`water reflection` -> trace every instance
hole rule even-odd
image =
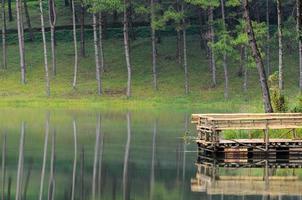
[[[298,199],[301,195],[302,184],[300,183],[302,172],[299,168],[299,158],[294,162],[282,162],[277,165],[275,161],[264,161],[260,160],[235,162],[231,160],[216,161],[209,159],[200,158],[196,165],[196,142],[187,143],[183,141],[182,136],[194,128],[189,125],[189,114],[183,113],[162,113],[158,115],[152,115],[148,113],[122,112],[110,112],[104,113],[87,111],[83,113],[72,111],[56,112],[47,112],[35,113],[34,118],[30,118],[28,113],[13,113],[19,119],[11,122],[12,118],[0,116],[0,130],[2,134],[0,138],[2,166],[1,173],[1,198],[7,200],[15,199],[20,200],[43,199],[52,200],[64,200],[135,199],[148,199],[152,200],[167,199],[214,199],[271,199],[276,197],[284,199]],[[239,184],[234,187],[235,183]]]
[[[251,197],[259,199],[288,199],[289,196],[294,197],[301,197],[302,193],[302,170],[301,172],[302,163],[300,157],[284,160],[269,159],[263,160],[259,159],[255,160],[251,159],[247,160],[234,159],[230,160],[219,160],[201,155],[200,154],[196,163],[196,173],[195,177],[191,179],[191,190],[194,192],[201,192],[211,196],[216,195],[223,197],[226,196],[230,196]]]

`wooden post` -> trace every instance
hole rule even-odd
[[[269,147],[269,129],[268,128],[264,130],[265,134],[264,138],[265,136],[264,140],[265,144],[265,151],[268,152],[268,147],[269,149],[268,145]]]

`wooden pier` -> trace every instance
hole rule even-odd
[[[298,153],[302,153],[302,139],[297,137],[297,129],[302,129],[302,113],[277,113],[263,114],[242,113],[238,114],[192,114],[192,123],[195,124],[198,133],[196,141],[200,149],[212,153],[222,153],[230,155],[235,154],[250,156],[254,154],[259,154],[263,153],[268,154],[280,154],[292,152]],[[241,130],[247,130],[244,132],[259,131],[259,130],[263,132],[262,138],[236,139],[222,139],[221,136],[224,131],[232,131],[237,132]],[[292,136],[289,138],[277,138],[273,137],[273,130],[279,130],[284,131],[284,133]]]

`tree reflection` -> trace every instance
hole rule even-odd
[[[74,200],[75,198],[75,187],[76,175],[77,159],[77,128],[76,121],[74,118],[73,123],[73,128],[74,144],[74,157],[73,168],[72,185],[71,196],[71,200]]]
[[[128,186],[127,181],[128,183],[128,168],[129,154],[130,150],[131,134],[131,114],[128,112],[126,116],[127,122],[127,140],[125,148],[124,160],[123,175],[123,199],[126,200],[130,198],[129,196]]]
[[[47,154],[47,149],[49,133],[49,114],[47,114],[45,125],[45,134],[44,147],[43,160],[41,173],[40,190],[39,196],[39,200],[42,200],[43,192],[44,183],[45,173],[46,164]]]
[[[154,190],[155,174],[155,165],[156,149],[156,143],[157,127],[157,119],[154,123],[153,131],[152,144],[152,157],[151,164],[150,181],[150,195],[149,199],[152,200],[154,195]]]
[[[20,200],[21,199],[22,185],[23,170],[24,154],[24,146],[25,128],[25,122],[22,121],[21,128],[20,140],[19,147],[19,154],[18,165],[17,176],[16,191],[15,198],[16,200]]]
[[[5,191],[6,175],[6,148],[7,150],[6,143],[6,138],[7,136],[5,132],[3,135],[2,151],[2,200],[6,199],[5,198]]]
[[[95,200],[96,198],[96,180],[97,172],[98,156],[100,139],[100,121],[101,119],[99,114],[97,117],[96,135],[95,145],[94,154],[94,159],[93,170],[92,191],[92,200]]]

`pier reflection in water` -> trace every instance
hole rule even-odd
[[[301,157],[298,157],[290,159],[279,160],[273,159],[267,159],[263,160],[259,159],[240,159],[233,158],[232,160],[228,159],[216,159],[199,154],[198,159],[195,165],[196,167],[196,176],[191,179],[191,191],[205,193],[210,196],[233,197],[233,198],[238,197],[246,199],[279,199],[277,200],[286,199],[301,199],[302,191],[302,162]]]

